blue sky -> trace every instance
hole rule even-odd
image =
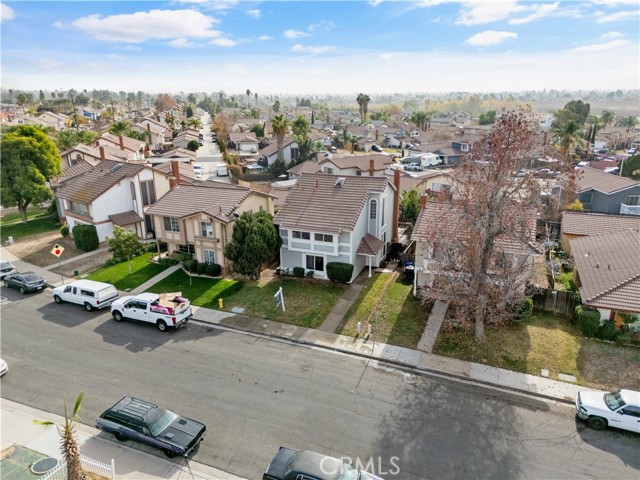
[[[151,1],[73,2],[3,1],[0,5],[2,87],[18,89],[99,89],[158,92],[209,92],[223,90],[230,95],[248,90],[261,94],[292,94],[413,93],[461,91],[481,92],[556,89],[640,89],[640,3],[636,0],[550,1],[380,1],[222,1],[194,0],[162,2]]]

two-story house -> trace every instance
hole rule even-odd
[[[624,177],[623,177],[587,167],[576,170],[576,192],[579,200],[582,204],[584,211],[602,213],[623,214],[640,215],[640,182]]]
[[[61,220],[66,222],[71,229],[77,224],[90,224],[96,227],[99,241],[104,241],[107,236],[111,236],[115,225],[134,230],[140,238],[152,238],[154,230],[150,217],[144,214],[143,207],[151,205],[161,196],[169,190],[169,180],[170,176],[146,165],[103,160],[93,167],[85,163],[83,172],[63,180],[55,186],[54,191]]]
[[[299,157],[299,146],[297,141],[291,137],[289,137],[284,139],[283,144],[283,158],[285,165],[289,165],[292,161],[296,161]],[[276,140],[265,147],[259,150],[260,158],[260,164],[265,167],[273,164],[277,159],[278,153]]]
[[[364,176],[362,175],[377,176],[384,175],[391,167],[393,161],[391,157],[384,154],[352,155],[325,159],[319,163],[321,171],[326,174],[343,176],[347,175]]]
[[[343,176],[323,174],[303,174],[299,179],[274,218],[283,241],[280,252],[281,268],[303,267],[307,272],[311,271],[318,278],[327,278],[326,265],[330,262],[340,262],[354,265],[352,281],[365,267],[376,268],[388,252],[390,242],[397,237],[397,188],[384,176]]]
[[[241,153],[250,154],[257,154],[259,147],[259,141],[253,132],[231,132],[229,135],[229,147],[234,150]]]
[[[264,211],[274,214],[274,197],[269,194],[244,187],[211,181],[206,181],[191,185],[179,185],[169,191],[153,205],[146,209],[145,213],[152,217],[157,240],[167,242],[169,252],[186,252],[202,263],[221,265],[224,271],[228,271],[228,263],[224,256],[224,248],[232,238],[234,222],[242,213]]]

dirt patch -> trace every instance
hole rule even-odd
[[[582,343],[578,357],[578,364],[585,383],[592,387],[607,390],[625,388],[640,391],[640,348],[632,347],[624,347],[606,342],[601,342],[594,340],[585,339]]]
[[[43,234],[35,235],[23,239],[10,246],[6,247],[12,254],[25,261],[39,267],[45,268],[58,263],[58,258],[50,252],[56,244],[60,245],[65,249],[59,260],[62,261],[68,260],[83,254],[86,252],[77,248],[73,240],[69,237],[62,237],[59,232],[51,232]],[[51,268],[50,271],[70,277],[74,276],[74,272],[77,271],[82,275],[102,266],[112,255],[108,252],[103,252],[57,267]],[[107,247],[104,241],[99,247]]]

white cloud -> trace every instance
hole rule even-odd
[[[464,43],[474,46],[487,46],[496,45],[505,41],[509,39],[515,39],[519,36],[514,32],[500,31],[488,30],[474,35],[468,38]]]
[[[374,7],[378,6],[379,4],[383,3],[384,0],[369,0],[369,4]]]
[[[168,45],[175,48],[188,48],[193,46],[193,45],[189,40],[189,39],[184,37],[180,37],[175,39],[168,42]]]
[[[140,43],[153,39],[170,39],[186,37],[213,38],[220,36],[221,32],[210,29],[218,21],[214,18],[193,10],[152,10],[147,12],[138,12],[130,14],[122,14],[106,16],[95,14],[80,18],[72,22],[71,26],[83,31],[97,39],[109,42]],[[57,22],[56,26],[65,26]]]
[[[258,9],[251,9],[246,12],[248,16],[249,16],[256,19],[261,17],[261,11]]]
[[[619,38],[624,36],[621,32],[613,31],[604,34],[600,36],[600,38],[605,39],[610,39]]]
[[[116,48],[127,51],[142,51],[142,48],[138,46],[134,45],[125,45],[117,47]]]
[[[13,19],[15,15],[15,13],[13,9],[3,3],[0,3],[0,22]]]
[[[107,58],[114,60],[124,60],[125,58],[124,56],[117,54],[111,54],[107,55]]]
[[[316,54],[319,53],[325,53],[336,49],[336,46],[321,45],[317,46],[304,46],[300,44],[296,44],[291,47],[291,51],[298,52],[307,52]]]
[[[204,7],[209,10],[221,11],[230,9],[236,6],[240,2],[237,0],[214,0],[216,1],[208,0],[176,0],[177,3],[194,4]]]
[[[383,53],[379,55],[379,57],[381,60],[388,61],[397,58],[396,54],[387,52],[388,53]]]
[[[420,0],[417,4],[418,7],[428,7],[435,6],[446,3],[451,3],[451,0]]]
[[[508,23],[516,25],[517,24],[522,24],[529,23],[544,17],[557,10],[560,2],[554,2],[556,3],[548,4],[532,5],[531,8],[534,11],[526,17],[510,19]]]
[[[217,46],[226,47],[232,47],[236,46],[239,42],[232,40],[228,38],[220,37],[222,38],[216,38],[210,41],[209,43]]]
[[[262,35],[258,37],[258,40],[263,41],[267,41],[272,39],[274,37],[267,35]]]
[[[462,7],[459,15],[454,24],[470,26],[498,21],[507,18],[512,14],[528,10],[525,7],[519,6],[515,0],[487,1],[481,1],[475,0],[473,1],[465,2]]]
[[[605,23],[618,21],[625,20],[631,18],[636,17],[640,14],[640,10],[633,10],[629,11],[621,11],[606,15],[601,13],[600,14],[596,21],[598,23]]]
[[[335,28],[336,25],[332,22],[328,21],[320,21],[320,22],[312,24],[310,24],[307,28],[308,31],[312,32],[316,30],[322,30],[329,31]]]
[[[309,34],[302,31],[300,31],[292,29],[288,29],[283,32],[283,34],[286,38],[290,39],[294,39],[307,36],[311,36]]]
[[[609,42],[596,44],[587,45],[575,48],[570,50],[572,52],[600,52],[615,49],[629,44],[630,42],[628,40],[624,40],[613,40]]]
[[[591,0],[591,3],[604,5],[614,7],[612,6],[623,5],[637,5],[638,1],[636,0]]]

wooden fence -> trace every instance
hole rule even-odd
[[[573,317],[575,308],[577,304],[574,292],[552,290],[548,289],[541,289],[532,296],[535,309],[553,312]]]

